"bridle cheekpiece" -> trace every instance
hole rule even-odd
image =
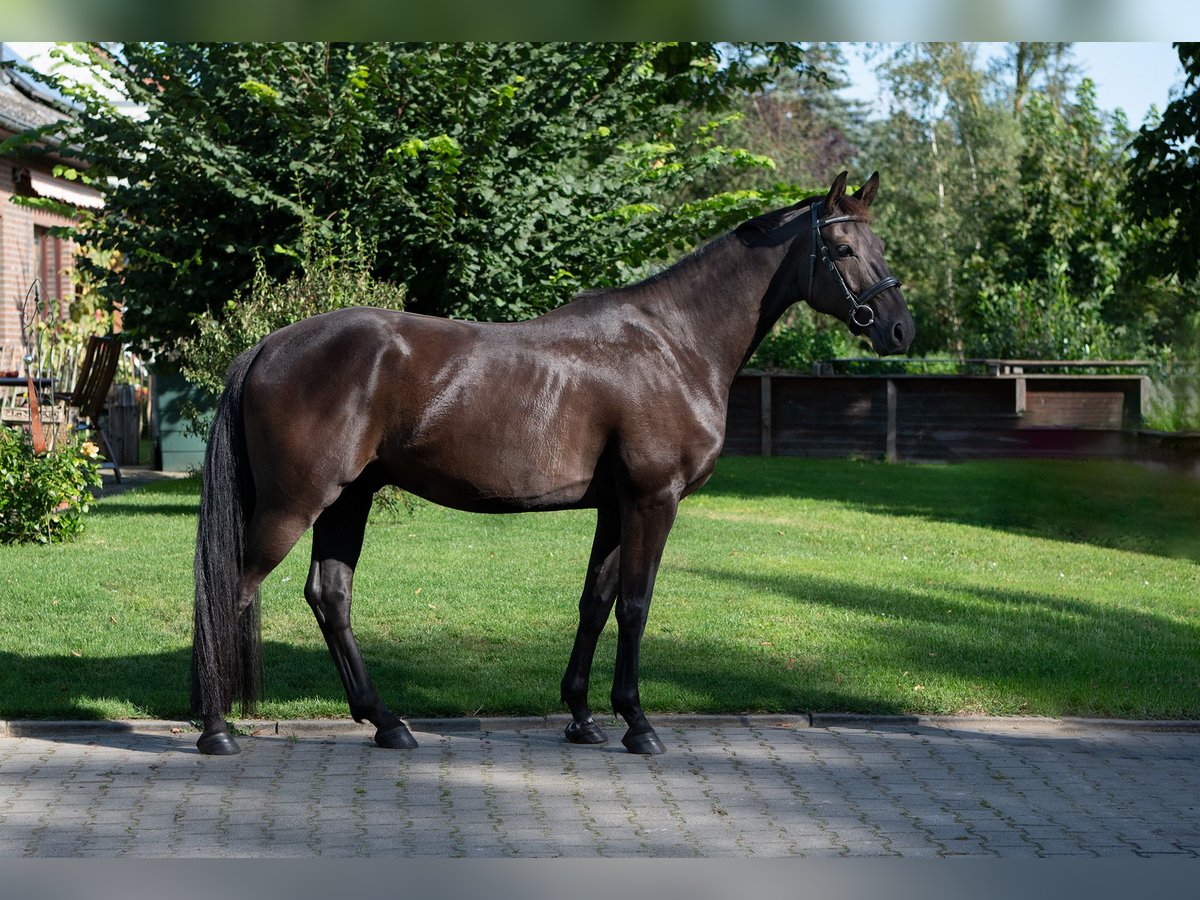
[[[828,269],[836,276],[850,307],[849,322],[864,330],[875,322],[875,313],[868,301],[884,291],[899,286],[901,282],[891,274],[876,282],[858,295],[851,290],[837,265],[821,233],[823,227],[836,223],[853,221],[866,222],[866,217],[855,215],[841,215],[821,218],[819,214],[824,201],[817,201],[810,205],[812,240],[807,296],[810,300],[818,264],[818,255]]]

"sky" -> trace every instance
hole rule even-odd
[[[1141,125],[1152,104],[1156,104],[1160,112],[1165,109],[1171,88],[1182,83],[1183,73],[1177,54],[1169,42],[1120,43],[1116,42],[1078,42],[1073,45],[1074,56],[1082,71],[1096,82],[1098,105],[1107,110],[1123,109],[1132,128]],[[845,95],[878,104],[879,94],[878,85],[870,66],[858,51],[861,45],[848,44],[849,75],[854,84]],[[45,42],[7,42],[12,49],[36,65],[52,44]]]
[[[1096,82],[1097,104],[1108,112],[1119,108],[1125,111],[1129,125],[1135,128],[1141,125],[1152,104],[1162,113],[1170,98],[1170,89],[1183,83],[1183,71],[1177,53],[1169,42],[1075,42],[1072,47],[1074,58],[1082,73]],[[848,45],[848,73],[853,85],[844,92],[846,96],[876,105],[875,111],[881,114],[887,111],[879,107],[879,89],[871,67],[863,58],[858,45]]]

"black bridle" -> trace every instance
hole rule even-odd
[[[822,202],[814,202],[810,207],[812,242],[807,296],[811,299],[814,280],[816,274],[818,253],[828,269],[836,275],[850,307],[849,321],[861,329],[869,328],[875,321],[875,313],[868,301],[884,291],[900,285],[900,281],[890,274],[857,295],[851,290],[834,260],[821,234],[821,228],[835,223],[852,221],[861,222],[867,221],[866,217],[853,215],[842,215],[825,218],[818,217]]]

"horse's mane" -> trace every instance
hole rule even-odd
[[[767,212],[707,241],[669,265],[639,281],[627,285],[586,290],[574,296],[571,301],[620,293],[637,288],[650,287],[670,278],[680,269],[700,260],[714,249],[736,235],[745,227],[754,226],[765,231],[769,222],[771,227],[789,222],[805,212],[816,202],[824,200],[826,195],[822,194],[807,197],[792,206]],[[869,206],[851,195],[845,193],[838,203],[839,213],[860,217],[867,221],[871,219]],[[783,216],[790,212],[785,221]]]

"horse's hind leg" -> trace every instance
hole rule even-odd
[[[572,720],[566,729],[566,739],[572,743],[595,744],[607,742],[607,734],[594,720],[588,704],[588,684],[597,642],[610,614],[616,597],[619,563],[620,524],[616,513],[600,509],[583,591],[579,603],[579,623],[573,648],[561,685],[561,697],[572,713]]]
[[[384,705],[368,675],[350,626],[350,615],[353,573],[361,551],[367,518],[371,506],[372,492],[360,483],[353,483],[345,489],[339,499],[322,513],[314,525],[312,562],[304,593],[317,619],[346,692],[352,716],[357,721],[368,720],[377,727],[375,740],[378,746],[395,749],[409,749],[416,746],[416,742],[406,725]]]
[[[311,519],[298,509],[262,502],[257,506],[246,527],[242,569],[242,592],[239,601],[239,616],[243,618],[243,629],[253,629],[252,637],[256,647],[259,643],[257,614],[247,618],[257,611],[253,608],[262,582],[279,564],[307,529]],[[203,754],[226,755],[239,753],[240,749],[230,734],[223,710],[205,710],[202,716],[203,731],[196,745]],[[259,679],[258,660],[242,659],[242,667],[252,667],[256,670],[243,672],[243,679]]]

